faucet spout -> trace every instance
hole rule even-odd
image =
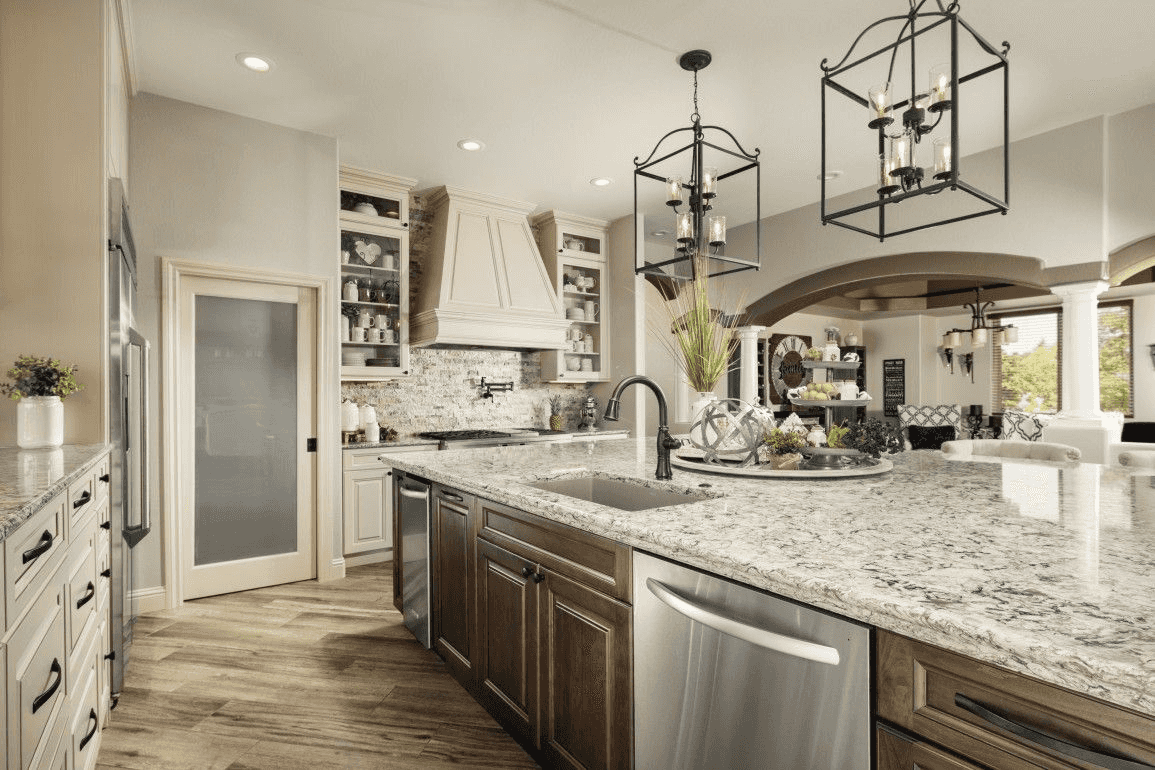
[[[607,402],[604,416],[606,420],[617,421],[620,417],[620,398],[627,387],[634,384],[642,384],[654,392],[658,403],[657,460],[656,478],[660,480],[672,480],[672,468],[670,458],[671,450],[680,446],[680,442],[670,436],[668,426],[668,405],[664,393],[654,380],[642,375],[633,375],[623,379],[616,385],[610,398]]]

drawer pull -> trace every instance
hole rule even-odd
[[[99,480],[103,482],[108,483],[110,482],[110,474],[105,473],[107,474],[100,475]]]
[[[62,670],[58,659],[54,658],[50,670],[50,674],[55,674],[55,681],[42,693],[35,698],[32,703],[32,713],[34,714],[46,703],[54,696],[62,681]]]
[[[99,525],[101,529],[108,530],[110,530],[111,526],[111,522],[106,520],[107,521],[104,521]]]
[[[96,590],[93,582],[89,581],[87,587],[85,595],[76,601],[76,609],[80,609],[95,597]]]
[[[88,732],[80,741],[78,745],[78,750],[83,751],[88,743],[92,740],[99,728],[99,721],[95,709],[90,709],[89,720],[92,726]]]
[[[88,503],[91,499],[92,495],[90,490],[85,490],[77,500],[73,501],[72,505],[73,509],[77,509]]]
[[[37,545],[23,553],[22,558],[22,563],[27,564],[37,559],[51,548],[53,544],[53,535],[47,530],[42,533],[40,540]]]
[[[460,503],[464,503],[464,498],[458,494],[442,490],[440,493],[440,498],[449,500]]]
[[[954,700],[955,705],[977,716],[987,722],[1032,743],[1044,747],[1060,754],[1110,770],[1150,770],[1155,766],[1104,753],[1058,739],[1011,720],[996,713],[986,706],[960,693],[956,693]]]
[[[102,570],[100,574],[102,577],[106,578],[110,578],[111,576],[111,568],[107,568],[103,570]]]
[[[534,574],[535,570],[533,566],[524,566],[521,571],[521,575],[526,578],[530,578]]]

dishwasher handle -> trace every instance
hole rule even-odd
[[[653,578],[646,578],[646,585],[651,593],[674,611],[713,629],[763,648],[780,652],[795,657],[831,665],[839,665],[840,657],[837,649],[759,628],[718,614],[682,596],[663,583]]]
[[[429,497],[429,488],[424,486],[415,488],[406,487],[403,481],[399,488],[400,494],[405,497],[427,501]]]

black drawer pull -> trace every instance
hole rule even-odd
[[[37,559],[51,548],[53,544],[53,535],[47,530],[42,533],[40,540],[37,545],[23,553],[22,558],[22,563],[27,564]]]
[[[41,694],[36,697],[32,703],[32,713],[34,714],[46,703],[54,696],[62,681],[62,670],[58,659],[54,658],[53,662],[50,668],[50,674],[54,673],[56,678],[54,682]]]
[[[72,506],[74,509],[78,509],[88,503],[91,499],[92,495],[90,490],[85,490],[77,500],[73,501]]]
[[[100,528],[107,530],[110,530],[111,526],[111,522],[109,521],[105,521],[100,524]]]
[[[440,492],[440,496],[444,499],[447,499],[456,502],[460,503],[464,502],[464,498],[461,495],[447,491],[443,490]]]
[[[987,722],[1030,742],[1064,755],[1109,770],[1151,770],[1155,766],[1104,753],[1070,743],[1040,732],[998,714],[982,704],[957,692],[954,699],[955,705],[977,716]]]
[[[94,598],[96,594],[96,590],[93,582],[89,581],[87,587],[85,595],[76,601],[76,609],[81,609],[86,604]]]
[[[92,725],[89,731],[80,741],[77,748],[82,751],[95,735],[99,728],[99,721],[95,709],[90,709],[89,720],[92,724]]]
[[[523,577],[528,578],[534,573],[534,568],[532,565],[529,566],[522,567],[521,574]]]
[[[103,570],[102,570],[100,574],[102,577],[109,578],[111,577],[111,568],[107,568]]]
[[[110,474],[104,474],[100,476],[99,475],[99,480],[103,482],[108,483],[110,482]]]
[[[546,577],[544,572],[538,572],[533,575],[533,579],[534,583],[540,583],[544,581]]]

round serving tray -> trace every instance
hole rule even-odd
[[[739,476],[754,478],[795,479],[847,478],[880,475],[893,470],[893,463],[885,458],[874,459],[869,457],[859,465],[841,468],[821,469],[774,470],[766,466],[752,466],[740,467],[733,465],[706,463],[701,452],[683,449],[674,454],[671,459],[671,464],[675,467],[704,473]]]
[[[800,406],[813,407],[832,407],[836,408],[843,407],[856,407],[865,406],[872,402],[870,399],[864,399],[844,400],[840,399],[826,400],[807,400],[791,398],[790,400],[792,404]]]

